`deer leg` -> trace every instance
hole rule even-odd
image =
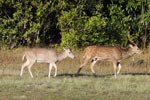
[[[30,64],[30,61],[28,60],[22,65],[20,75],[21,77],[23,74],[23,72],[24,68]]]
[[[28,70],[31,77],[32,79],[33,77],[33,75],[31,71],[31,68],[34,63],[35,62],[30,62],[30,65],[28,66]]]
[[[52,64],[50,62],[49,64],[49,72],[48,76],[50,79],[50,76],[52,68]]]
[[[117,63],[115,62],[113,62],[114,71],[114,75],[116,79],[117,74],[116,73]]]
[[[134,64],[135,60],[133,55],[132,58],[132,60],[131,63],[133,67],[135,63]]]
[[[90,58],[86,58],[82,64],[80,66],[77,72],[77,74],[79,74],[81,70],[88,62]]]
[[[97,61],[94,61],[92,62],[90,67],[93,74],[94,76],[95,74],[95,72],[93,68]]]
[[[118,72],[117,70],[117,75],[118,75],[120,71],[122,66],[121,66],[120,62],[117,62]]]
[[[54,77],[56,77],[57,73],[57,67],[55,63],[53,63],[54,69],[55,67],[55,72]]]

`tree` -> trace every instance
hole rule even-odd
[[[89,45],[116,45],[118,44],[125,47],[128,43],[127,37],[127,33],[129,30],[129,26],[131,29],[131,38],[136,41],[140,41],[139,44],[142,48],[148,47],[150,44],[150,32],[149,34],[150,26],[150,1],[146,0],[86,0],[44,0],[46,1],[40,0],[26,0],[22,1],[18,0],[1,0],[0,3],[0,45],[3,47],[8,47],[12,48],[16,46],[46,46],[64,46],[83,47]]]
[[[56,29],[57,19],[55,19],[55,16],[58,16],[54,13],[58,10],[54,7],[57,6],[54,1],[46,1],[38,0],[40,1],[34,0],[30,1],[28,0],[22,1],[18,0],[14,1],[6,0],[2,0],[0,4],[0,8],[1,10],[0,16],[2,16],[0,19],[2,23],[1,22],[0,28],[0,32],[2,36],[1,39],[1,45],[5,45],[16,46],[20,44],[21,45],[34,46],[40,43],[43,44],[48,44],[54,41],[56,39],[54,38],[59,38],[58,29]],[[57,36],[57,37],[54,35],[55,33]],[[60,41],[56,41],[54,42],[58,42]],[[53,30],[54,28],[54,32]]]

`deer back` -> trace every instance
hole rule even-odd
[[[56,62],[57,60],[57,52],[53,49],[49,49],[37,48],[33,48],[35,49],[30,49],[26,51],[25,50],[26,55],[28,58],[28,59],[32,60],[36,60],[38,62]]]
[[[84,51],[84,56],[85,58],[89,58],[98,57],[99,59],[106,60],[112,60],[116,59],[117,60],[122,58],[122,53],[120,48],[118,47],[104,46],[89,46],[85,48]]]

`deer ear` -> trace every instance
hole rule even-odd
[[[132,48],[133,48],[133,45],[129,44],[129,47]]]
[[[67,50],[63,47],[63,48],[65,51]]]

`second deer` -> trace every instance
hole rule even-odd
[[[131,45],[130,43],[129,48],[125,49],[119,48],[121,47],[109,46],[89,46],[84,49],[84,60],[82,64],[80,66],[77,72],[78,75],[83,67],[84,66],[90,61],[92,61],[91,65],[90,67],[93,74],[95,75],[95,72],[93,68],[97,61],[111,61],[113,64],[114,69],[114,73],[115,79],[116,77],[119,73],[121,69],[121,63],[120,65],[121,60],[126,58],[134,56],[136,54],[141,54],[143,51],[138,48],[137,44],[135,44],[135,43],[131,41],[130,36],[130,34],[128,34],[129,42],[131,42]],[[117,69],[118,67],[118,71]]]

